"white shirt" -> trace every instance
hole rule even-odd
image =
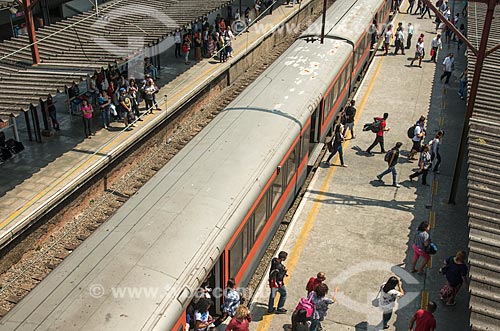
[[[420,125],[416,125],[414,131],[414,137],[411,139],[416,142],[417,142],[421,140],[423,138],[417,136],[422,133],[422,127]]]
[[[390,43],[390,42],[392,35],[392,30],[388,30],[385,34],[385,38],[384,42],[386,43]]]
[[[423,42],[418,42],[416,45],[417,52],[421,55],[423,55],[424,47],[424,46]]]
[[[408,33],[409,34],[413,35],[414,31],[414,29],[413,25],[410,25],[407,27]]]
[[[454,62],[454,58],[450,57],[446,57],[443,63],[445,70],[443,71],[451,72],[452,70],[452,66]]]
[[[178,44],[182,43],[181,38],[181,33],[179,32],[175,32],[174,35],[174,42]]]
[[[436,48],[442,49],[442,43],[440,38],[439,40],[436,36],[435,38],[433,38],[431,43],[431,47]]]
[[[401,30],[397,32],[397,37],[400,41],[404,41],[405,39],[404,34],[402,30]]]

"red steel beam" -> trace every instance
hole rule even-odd
[[[23,0],[23,9],[25,16],[26,24],[29,37],[31,52],[32,54],[33,64],[38,64],[41,62],[38,48],[36,34],[35,29],[32,12],[32,6],[39,0],[35,0],[32,4],[31,0]]]
[[[491,28],[495,7],[498,1],[499,0],[489,0],[482,33],[479,49],[476,60],[473,79],[467,105],[467,111],[462,133],[461,141],[457,158],[452,184],[450,191],[449,203],[455,203],[456,195],[458,188],[459,180],[467,143],[467,139],[469,131],[469,121],[472,116],[476,98],[483,64],[486,56],[487,56],[486,51],[488,40],[488,36]],[[498,46],[492,49],[498,48],[498,47]]]

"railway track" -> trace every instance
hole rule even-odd
[[[144,143],[136,148],[126,156],[117,160],[106,175],[97,179],[67,205],[61,208],[56,215],[31,229],[21,238],[1,252],[0,267],[0,317],[5,315],[12,308],[54,269],[103,223],[108,219],[158,171],[220,112],[249,85],[275,60],[290,46],[307,26],[303,24],[299,31],[285,38],[241,76],[217,95],[201,106],[192,106],[186,113],[179,116],[172,122],[143,139]],[[278,231],[278,239],[280,234],[287,227]]]

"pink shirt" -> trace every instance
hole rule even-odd
[[[81,109],[83,113],[83,117],[88,119],[92,118],[92,112],[93,110],[91,105],[86,105],[88,106],[82,106]]]

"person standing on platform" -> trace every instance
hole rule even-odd
[[[308,297],[310,293],[315,290],[318,285],[323,283],[326,279],[326,276],[324,272],[318,272],[317,277],[311,277],[308,282],[306,286],[306,290],[308,295]]]
[[[437,308],[436,302],[430,301],[429,302],[426,310],[421,309],[416,312],[410,321],[409,326],[409,331],[436,331],[436,321],[433,315]],[[413,328],[414,324],[416,325],[415,329]]]
[[[103,90],[100,94],[99,98],[96,100],[98,100],[98,104],[101,110],[103,119],[103,127],[106,129],[110,128],[110,117],[111,113],[110,110],[111,100],[108,96],[106,90]]]
[[[237,309],[235,314],[225,329],[225,331],[249,331],[249,324],[251,321],[251,316],[249,310],[246,306],[240,305]]]
[[[384,176],[392,172],[393,182],[393,186],[396,187],[400,187],[397,180],[397,173],[396,166],[398,162],[399,154],[399,150],[402,145],[402,142],[397,142],[395,146],[389,151],[387,153],[384,159],[388,164],[388,168],[377,176],[377,180],[381,181]]]
[[[406,49],[410,49],[412,42],[411,44],[412,37],[414,33],[414,28],[412,23],[410,22],[407,27],[407,38]]]
[[[322,329],[321,325],[321,321],[323,321],[326,316],[328,311],[329,305],[336,302],[336,296],[339,288],[335,288],[333,298],[327,298],[326,296],[328,293],[329,287],[323,283],[318,285],[312,293],[312,301],[314,305],[314,309],[311,321],[311,325],[308,331],[316,331]]]
[[[354,131],[354,124],[356,112],[357,110],[355,106],[355,100],[351,100],[351,102],[349,106],[345,109],[345,123],[344,130],[342,134],[345,138],[347,131],[349,128],[351,135],[351,139],[355,139],[356,137]]]
[[[338,151],[341,164],[342,167],[347,167],[347,166],[344,162],[342,144],[344,141],[344,137],[342,134],[343,130],[344,132],[343,125],[340,123],[336,125],[334,135],[331,142],[330,141],[331,147],[331,153],[327,159],[326,162],[329,166],[330,165],[330,161],[336,154]]]
[[[179,29],[175,29],[177,30],[174,32],[175,53],[175,56],[176,58],[181,57],[181,53],[182,37],[181,33]]]
[[[405,55],[404,48],[405,50],[404,43],[405,39],[404,32],[404,28],[401,26],[400,26],[396,34],[395,47],[394,54],[397,55],[399,50],[401,50],[401,54],[404,55]]]
[[[50,118],[51,119],[53,128],[57,131],[61,130],[60,129],[59,123],[57,119],[57,115],[56,110],[55,103],[53,100],[51,95],[49,94],[46,101],[46,109]]]
[[[385,33],[384,38],[384,51],[385,49],[384,55],[388,55],[388,53],[389,47],[393,32],[392,31],[392,25],[389,24]]]
[[[271,267],[269,275],[269,280],[270,292],[268,306],[268,313],[271,314],[275,312],[281,314],[288,312],[284,307],[287,295],[286,288],[284,284],[284,279],[287,275],[287,268],[282,264],[287,259],[288,253],[284,251],[280,251],[277,257],[273,258],[271,263]],[[280,296],[277,309],[275,309],[274,304],[275,298],[278,291]]]
[[[405,294],[401,284],[401,280],[395,276],[391,276],[387,281],[381,285],[380,290],[379,306],[383,311],[383,329],[389,329],[389,324],[388,326],[389,321],[392,316],[395,305],[397,299],[401,297]]]
[[[468,69],[466,67],[465,69],[461,74],[459,77],[458,82],[459,80],[459,88],[458,95],[460,96],[461,100],[464,100],[465,96],[465,92],[467,84]]]
[[[381,149],[381,153],[385,153],[386,152],[384,146],[384,132],[388,131],[391,129],[388,127],[386,122],[389,114],[388,113],[384,113],[382,118],[378,117],[375,117],[374,120],[375,122],[379,122],[380,124],[378,132],[376,133],[376,137],[374,141],[370,147],[366,150],[366,153],[372,156],[375,155],[370,151],[378,144],[380,144]]]
[[[443,73],[441,76],[440,81],[442,81],[446,76],[445,84],[448,84],[453,70],[454,70],[454,58],[453,53],[449,53],[448,55],[443,62]]]
[[[439,34],[437,34],[437,36],[433,38],[433,39],[431,43],[431,58],[430,60],[435,63],[437,62],[436,60],[438,55],[438,51],[442,50],[442,46],[441,35]]]
[[[90,105],[86,99],[83,99],[82,102],[81,109],[83,117],[84,129],[84,131],[86,138],[91,139],[91,137],[92,131],[91,133],[92,120],[93,110],[92,105]]]

